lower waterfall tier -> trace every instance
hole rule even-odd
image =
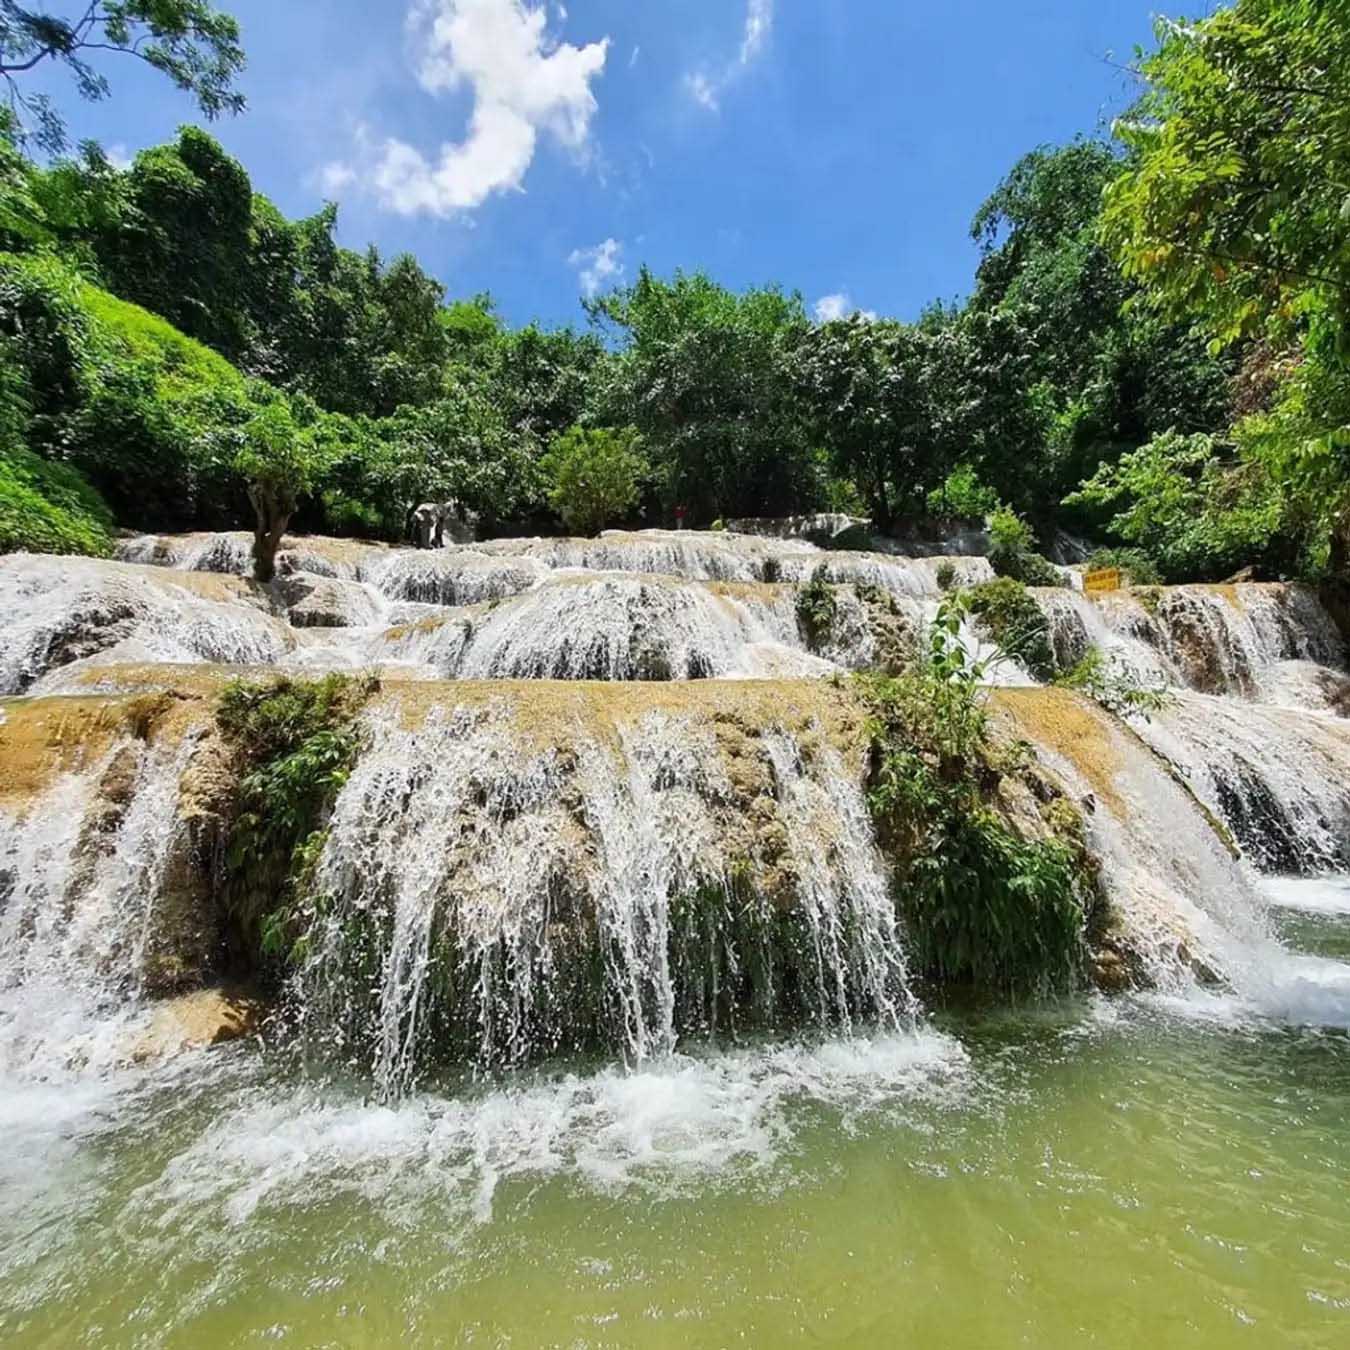
[[[874,749],[867,709],[849,683],[824,680],[623,684],[535,681],[385,682],[359,713],[359,748],[336,782],[330,817],[280,873],[245,896],[227,874],[244,766],[217,726],[218,697],[230,671],[199,665],[109,671],[128,692],[21,698],[1,703],[0,756],[10,770],[0,794],[0,983],[7,993],[49,989],[53,1000],[110,1007],[246,970],[283,979],[285,1008],[311,1041],[370,1064],[386,1092],[400,1092],[439,1056],[500,1065],[597,1044],[633,1062],[667,1053],[683,1035],[755,1027],[901,1025],[917,1011],[911,940],[889,853],[879,843],[866,796]],[[1268,944],[1262,903],[1202,784],[1088,699],[1060,690],[1024,689],[995,695],[995,722],[1033,748],[1028,768],[1001,780],[992,803],[1022,838],[1045,838],[1056,801],[1080,815],[1113,919],[1097,937],[1108,976],[1179,987],[1199,972],[1242,980],[1247,956]],[[1326,718],[1327,775],[1350,762],[1350,726]],[[44,1027],[31,1019],[17,1045],[40,1046]]]

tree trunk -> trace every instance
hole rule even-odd
[[[261,584],[269,584],[275,576],[275,558],[294,509],[294,503],[282,499],[280,495],[261,484],[250,484],[248,494],[255,511],[255,526],[252,553],[254,579]]]

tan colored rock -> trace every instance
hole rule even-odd
[[[133,1061],[142,1062],[165,1058],[189,1049],[216,1046],[259,1034],[268,1008],[262,999],[246,991],[209,987],[165,1001],[159,1006],[150,1027],[132,1052]]]

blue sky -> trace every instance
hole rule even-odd
[[[458,296],[489,290],[509,321],[580,322],[582,288],[631,278],[642,261],[659,271],[702,267],[732,287],[776,280],[814,304],[913,317],[930,298],[953,298],[969,289],[975,255],[966,231],[973,211],[1022,152],[1102,125],[1128,101],[1129,87],[1112,64],[1149,39],[1152,13],[1145,0],[571,0],[542,8],[511,0],[225,0],[244,28],[249,111],[212,129],[288,215],[309,214],[328,196],[339,202],[342,242],[412,252]],[[169,137],[195,110],[158,76],[110,58],[111,100],[85,106],[54,82],[76,137],[92,136],[126,154]]]

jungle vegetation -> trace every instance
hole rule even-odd
[[[736,517],[844,510],[868,517],[877,533],[920,513],[993,514],[1005,574],[1038,584],[1037,553],[1060,527],[1127,555],[1136,574],[1171,581],[1220,578],[1244,566],[1266,576],[1347,577],[1350,538],[1350,10],[1332,0],[1239,0],[1200,19],[1160,19],[1155,46],[1137,59],[1138,100],[1109,136],[1031,149],[995,187],[971,221],[981,258],[967,299],[931,306],[914,321],[860,316],[813,324],[798,294],[773,283],[734,292],[701,272],[649,273],[587,302],[584,326],[509,328],[486,295],[453,296],[413,258],[339,247],[332,204],[307,219],[287,220],[210,134],[193,126],[118,169],[95,143],[69,148],[54,109],[24,92],[24,72],[43,61],[67,64],[82,95],[103,98],[118,53],[147,60],[196,97],[206,118],[242,110],[233,82],[243,59],[234,22],[207,3],[103,4],[103,42],[9,3],[0,4],[0,72],[12,92],[0,140],[0,547],[104,553],[113,531],[256,526],[262,554],[285,528],[397,539],[414,503],[455,498],[491,533],[669,524],[678,505],[693,528]]]

